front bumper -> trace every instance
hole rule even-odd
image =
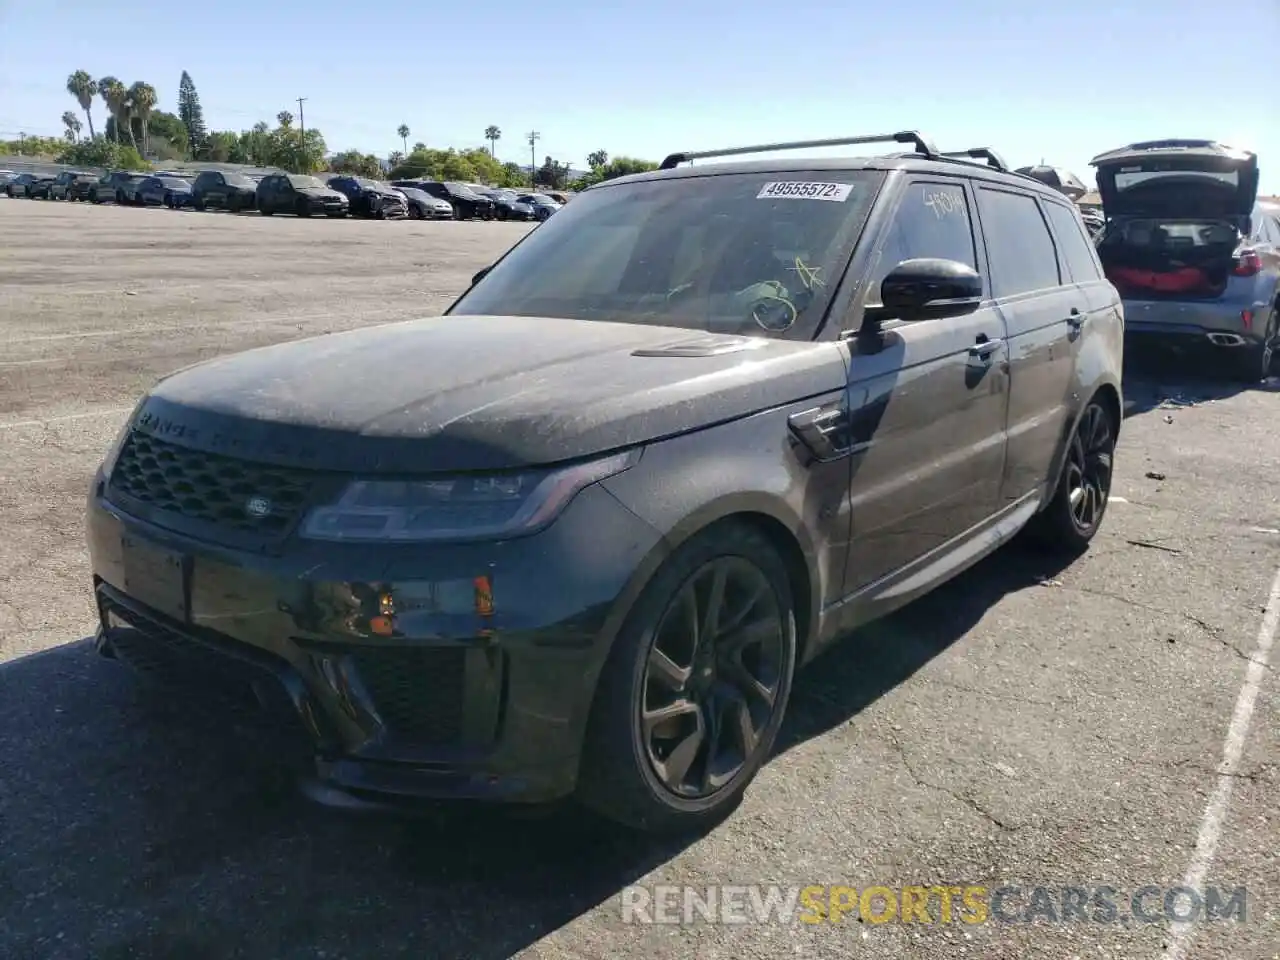
[[[201,690],[216,689],[269,706],[272,722],[291,734],[329,796],[390,799],[460,798],[544,802],[568,795],[576,783],[578,756],[596,679],[622,614],[619,599],[644,559],[660,548],[660,537],[598,485],[581,492],[558,521],[540,534],[503,543],[382,549],[344,544],[298,544],[270,557],[201,543],[127,516],[104,498],[99,476],[88,501],[88,541],[100,618],[99,649],[180,688],[193,676]]]

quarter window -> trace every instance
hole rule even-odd
[[[985,188],[978,190],[978,202],[989,259],[993,297],[1009,297],[1028,292],[1057,287],[1061,281],[1054,242],[1035,198],[1029,195]]]
[[[1088,241],[1083,233],[1083,226],[1078,216],[1068,208],[1058,203],[1046,203],[1045,210],[1056,235],[1062,259],[1074,281],[1083,282],[1100,279],[1102,275],[1092,243]]]
[[[871,299],[878,300],[878,284],[895,267],[904,260],[920,258],[941,258],[960,262],[977,269],[969,205],[964,187],[961,183],[913,182],[907,186],[881,249],[877,268],[873,273],[874,286]]]

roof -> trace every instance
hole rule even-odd
[[[825,158],[792,157],[706,164],[632,174],[602,182],[589,188],[593,190],[626,183],[738,174],[857,170],[890,172],[897,170],[955,176],[959,174],[973,178],[1016,186],[1048,196],[1061,198],[1063,193],[1034,178],[1013,172],[1000,171],[976,159],[946,158],[929,159],[918,153],[899,153],[869,157]]]

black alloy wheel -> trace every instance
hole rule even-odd
[[[1118,424],[1108,407],[1095,396],[1084,409],[1068,444],[1062,473],[1052,501],[1035,519],[1033,531],[1044,545],[1078,553],[1088,545],[1100,527],[1109,501]]]
[[[311,212],[309,204],[305,199],[299,198],[296,203],[295,208],[296,215],[300,218],[306,218],[310,217]]]
[[[642,701],[638,719],[649,762],[664,786],[677,796],[702,799],[725,787],[752,757],[773,713],[784,672],[784,629],[778,603],[767,578],[760,569],[741,557],[719,557],[703,565],[675,596],[656,629],[644,675]]]
[[[773,749],[785,712],[795,668],[797,640],[790,580],[785,562],[766,535],[752,524],[731,519],[715,524],[684,543],[657,571],[634,604],[613,644],[597,683],[579,771],[578,797],[584,804],[612,820],[647,832],[681,832],[709,827],[731,812]]]

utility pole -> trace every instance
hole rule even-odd
[[[297,100],[299,107],[300,152],[300,159],[305,156],[305,122],[303,112],[303,104],[309,98],[301,97]]]
[[[527,135],[527,140],[529,144],[531,152],[531,157],[530,180],[531,188],[536,188],[536,144],[540,137],[540,133],[536,131],[530,131]]]

